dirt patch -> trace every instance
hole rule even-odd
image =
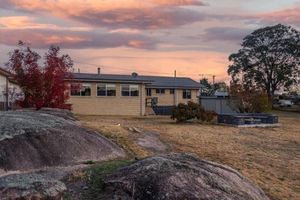
[[[106,137],[110,139],[126,150],[130,158],[138,158],[138,159],[153,155],[159,153],[169,152],[169,146],[160,140],[160,135],[154,131],[150,131],[139,124],[133,124],[128,121],[122,121],[128,118],[107,117],[103,117],[103,121],[97,116],[77,116],[83,126],[94,129],[99,131]],[[129,118],[134,119],[142,122],[143,118]]]
[[[167,152],[168,148],[168,146],[162,142],[159,138],[159,134],[157,133],[147,132],[142,135],[142,136],[138,138],[137,143],[139,145],[150,151],[154,152],[155,153],[163,153]]]

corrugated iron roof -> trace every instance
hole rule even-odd
[[[99,74],[101,75],[96,74],[84,73],[73,73],[73,80],[92,81],[99,81],[120,82],[124,82],[147,83],[146,87],[149,88],[184,88],[197,89],[201,87],[200,83],[197,82],[187,77],[179,77],[173,78],[175,77],[157,76],[147,76],[139,75],[135,76],[129,75],[104,74]]]

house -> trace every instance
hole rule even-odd
[[[100,74],[98,69],[98,73],[94,74],[84,73],[74,73],[71,79],[65,80],[70,83],[70,97],[69,102],[72,106],[73,112],[77,114],[90,115],[128,115],[141,116],[153,113],[152,107],[163,106],[173,106],[179,103],[186,103],[190,101],[198,102],[198,92],[200,88],[200,84],[192,79],[183,77],[144,76],[141,76],[136,73],[129,75]]]
[[[12,74],[3,68],[0,68],[0,110],[7,110],[12,109],[13,104],[14,106],[14,101],[17,93],[20,93],[20,89],[19,87],[11,77],[12,77]]]

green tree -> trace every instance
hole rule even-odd
[[[288,87],[297,81],[294,78],[299,69],[300,61],[300,32],[289,26],[279,24],[277,25],[263,28],[256,30],[252,33],[244,38],[241,45],[242,47],[238,52],[230,55],[229,60],[233,63],[229,66],[228,73],[232,79],[232,84],[242,84],[244,88],[249,88],[254,87],[266,91],[270,103],[273,98],[275,90],[276,90],[282,87]]]
[[[217,91],[225,92],[229,89],[228,88],[225,82],[218,82],[214,83],[214,84],[209,82],[207,78],[204,78],[200,80],[200,84],[204,86],[204,87],[201,92],[201,95],[204,96],[210,96],[215,95],[213,94]]]

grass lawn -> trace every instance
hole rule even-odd
[[[177,124],[168,117],[159,117],[155,116],[142,118],[126,117],[82,116],[77,116],[83,125],[100,131],[106,136],[114,141],[127,150],[130,156],[140,158],[155,154],[155,152],[147,150],[137,144],[136,139],[140,137],[140,133],[135,133],[127,129],[131,127],[136,127],[146,131],[158,133],[160,140],[170,147],[167,152],[189,152],[197,154],[200,158],[210,160],[230,166],[236,169],[262,188],[272,200],[283,200],[283,199],[296,200],[300,199],[300,113],[275,112],[279,115],[279,119],[282,126],[277,128],[237,128],[224,126],[203,124]]]

